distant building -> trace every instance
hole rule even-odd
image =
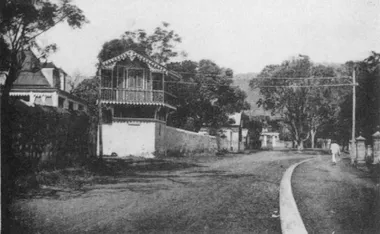
[[[57,67],[52,63],[41,63],[32,51],[24,51],[26,57],[22,65],[22,69],[19,75],[13,84],[10,94],[10,96],[19,98],[30,105],[42,105],[51,106],[73,110],[80,110],[87,111],[87,105],[85,101],[67,92],[66,82],[67,74],[61,69]],[[4,84],[6,79],[7,71],[2,71],[0,74],[0,84]]]
[[[221,139],[220,144],[220,149],[226,149],[231,152],[241,152],[245,150],[249,141],[248,129],[243,128],[242,112],[236,113],[228,116],[228,120],[226,124],[218,129],[218,134]],[[199,132],[205,134],[209,134],[211,129],[207,126],[203,126]]]

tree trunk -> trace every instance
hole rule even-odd
[[[14,71],[10,70],[4,86],[1,92],[1,166],[2,188],[2,193],[1,197],[2,203],[2,218],[3,230],[1,231],[7,232],[9,229],[9,219],[11,215],[10,206],[14,197],[15,187],[16,171],[19,165],[14,155],[12,148],[12,130],[11,125],[12,121],[11,110],[12,106],[9,102],[10,92],[13,83],[9,79],[16,75]]]
[[[315,139],[316,131],[315,130],[311,130],[310,132],[311,138],[311,148],[313,148],[314,150],[315,146]]]
[[[303,145],[303,141],[301,139],[298,143],[297,141],[297,150],[300,151],[304,149]]]

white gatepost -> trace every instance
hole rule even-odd
[[[263,135],[263,143],[262,147],[267,147],[267,135]]]

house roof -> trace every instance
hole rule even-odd
[[[43,74],[42,74],[41,70],[39,70],[35,72],[31,71],[24,71],[20,72],[19,76],[18,76],[13,85],[16,86],[20,85],[27,86],[42,86],[51,87],[49,83]]]
[[[113,67],[116,63],[127,58],[128,58],[132,61],[136,58],[137,58],[141,61],[145,62],[151,68],[159,70],[168,74],[175,78],[179,79],[182,77],[177,73],[169,70],[164,66],[154,61],[146,55],[142,53],[139,53],[134,50],[127,50],[127,51],[115,57],[110,59],[103,62],[102,65],[105,68]]]
[[[42,68],[57,68],[53,62],[47,62],[43,64],[42,63]]]
[[[31,50],[28,50],[24,51],[25,58],[22,65],[22,71],[31,71],[36,70],[41,68],[41,66],[40,62],[33,52]]]

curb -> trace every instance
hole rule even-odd
[[[298,210],[295,200],[293,196],[291,184],[291,177],[294,170],[297,166],[305,162],[312,160],[313,158],[307,159],[292,165],[285,172],[282,178],[280,186],[280,196],[279,194],[280,200],[280,213],[281,229],[283,234],[289,234],[300,233],[298,234],[308,233],[305,227],[301,217]]]

